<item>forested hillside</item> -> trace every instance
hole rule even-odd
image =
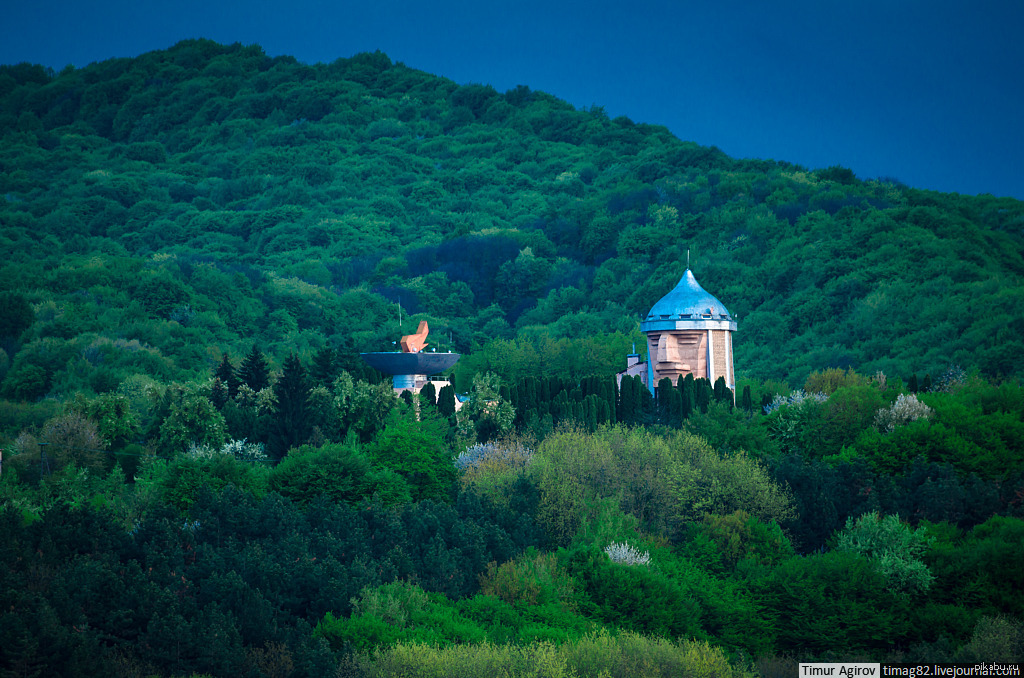
[[[370,53],[312,66],[247,47],[197,40],[157,52],[54,73],[30,64],[0,66],[0,638],[0,669],[12,675],[494,675],[493,666],[535,675],[794,675],[796,659],[1021,660],[1024,655],[1024,390],[1024,204],[1014,200],[933,193],[835,168],[810,169],[771,160],[738,160],[596,107],[581,111],[545,92],[455,83]],[[688,253],[697,279],[739,319],[734,346],[738,392],[693,377],[661,385],[656,399],[634,378],[614,381],[634,343],[643,346],[638,321],[683,275]],[[390,349],[422,319],[431,323],[430,347],[463,353],[449,388],[401,399],[356,354]]]

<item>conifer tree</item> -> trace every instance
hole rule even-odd
[[[734,400],[732,391],[728,387],[725,381],[724,377],[718,377],[714,385],[713,392],[714,401],[720,403],[728,403],[730,410],[733,408]]]
[[[215,377],[211,389],[210,400],[218,410],[222,410],[230,398],[228,387],[223,383],[219,377]]]
[[[674,405],[674,401],[676,393],[670,378],[664,377],[658,383],[656,392],[658,416],[662,423],[669,425],[675,425],[673,414],[675,409]]]
[[[636,401],[637,397],[634,387],[634,377],[627,375],[622,378],[620,389],[619,412],[619,420],[626,424],[631,425],[636,424],[635,415],[637,407]]]
[[[450,383],[441,388],[438,394],[438,399],[437,403],[439,412],[442,416],[449,417],[454,416],[455,412],[455,393],[454,388]]]
[[[225,351],[222,355],[222,360],[219,364],[214,373],[214,377],[220,381],[227,391],[228,398],[234,398],[237,394],[239,382],[235,369],[229,359],[228,355]]]
[[[293,353],[285,360],[281,377],[274,386],[276,405],[268,443],[268,452],[272,457],[280,459],[290,449],[306,441],[309,436],[309,384],[306,371],[298,357]]]
[[[749,385],[745,385],[743,390],[741,402],[741,406],[746,412],[751,413],[753,408],[752,399],[751,389]]]
[[[695,403],[702,413],[706,414],[713,394],[711,385],[708,379],[704,378],[695,379]]]
[[[323,386],[330,388],[339,373],[336,351],[330,345],[325,345],[315,354],[310,369],[310,377],[313,386]]]
[[[617,381],[614,376],[609,376],[604,381],[604,397],[608,410],[608,423],[614,425],[617,421],[617,414],[616,409],[618,393]]]
[[[912,393],[918,393],[918,381],[916,373],[913,373],[910,377],[908,383],[908,390]]]
[[[692,373],[688,373],[685,378],[680,377],[681,383],[680,393],[681,395],[681,417],[684,421],[692,414],[696,407],[696,391],[695,380]]]
[[[931,391],[932,383],[932,379],[929,373],[926,373],[921,385],[920,391],[926,393]]]
[[[238,371],[238,380],[250,387],[253,391],[258,392],[262,390],[270,385],[269,372],[268,364],[266,359],[255,343],[254,343],[251,350],[244,359]]]
[[[432,407],[437,405],[437,392],[433,382],[428,382],[421,390],[419,395],[421,403]]]

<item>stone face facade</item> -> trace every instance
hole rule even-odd
[[[679,377],[691,372],[695,374],[706,374],[708,370],[708,336],[706,332],[692,331],[663,331],[647,333],[648,353],[649,358],[653,363],[653,371],[655,375],[655,386],[661,378],[668,377],[675,383]]]
[[[626,374],[641,374],[644,382],[653,394],[659,380],[667,377],[675,383],[679,377],[691,374],[696,378],[706,378],[713,382],[723,376],[729,389],[735,390],[735,376],[733,367],[732,334],[737,328],[736,322],[719,300],[705,291],[697,282],[689,268],[677,286],[654,305],[641,324],[641,330],[647,337],[648,361],[644,363],[639,362],[639,356],[630,355],[627,370],[619,375],[620,380]]]

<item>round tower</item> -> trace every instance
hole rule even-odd
[[[692,373],[695,378],[706,378],[713,383],[720,377],[724,377],[727,386],[735,392],[735,381],[731,335],[738,326],[722,302],[702,288],[688,267],[678,284],[655,304],[641,323],[640,328],[647,338],[648,355],[647,368],[647,387],[653,392],[659,380],[668,376],[675,384],[679,376]]]

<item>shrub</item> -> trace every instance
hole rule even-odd
[[[567,610],[576,608],[575,582],[564,569],[559,566],[556,555],[539,553],[531,547],[526,553],[511,561],[498,565],[494,561],[488,564],[486,573],[480,575],[480,589],[482,594],[494,596],[510,604],[540,605],[554,603]]]

